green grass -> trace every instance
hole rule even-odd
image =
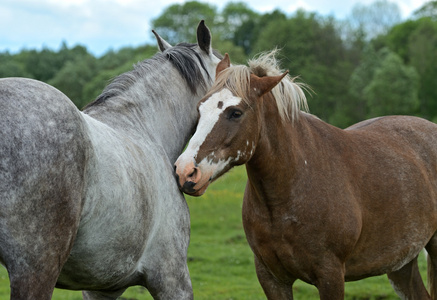
[[[200,300],[204,299],[225,300],[246,300],[266,299],[256,277],[252,253],[246,241],[242,225],[241,216],[242,200],[246,179],[244,166],[235,169],[211,185],[204,196],[197,198],[187,197],[191,215],[191,240],[188,255],[188,261],[194,292],[194,298]],[[346,300],[356,300],[399,299],[394,292],[385,276],[378,276],[355,282],[346,283]],[[308,300],[319,299],[317,290],[313,287],[298,280],[294,286],[295,299]],[[121,299],[153,299],[143,287],[131,287],[123,295]],[[9,299],[9,282],[6,271],[0,267],[0,299]],[[77,300],[82,299],[81,293],[56,289],[54,293],[53,299]],[[425,274],[426,264],[422,254],[419,261],[421,272]]]

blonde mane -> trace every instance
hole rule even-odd
[[[248,95],[248,91],[250,84],[250,74],[254,74],[260,77],[267,76],[276,76],[285,73],[280,69],[276,56],[278,49],[272,50],[274,51],[263,53],[247,62],[249,66],[239,65],[234,65],[222,71],[208,94],[208,96],[224,88],[228,89],[235,95],[242,98],[247,103],[249,103]],[[271,91],[275,99],[279,114],[282,120],[288,120],[293,121],[298,118],[300,110],[308,111],[308,106],[304,90],[309,90],[309,87],[303,83],[295,82],[296,77],[292,78],[288,75]]]

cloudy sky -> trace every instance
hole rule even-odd
[[[86,46],[89,51],[98,56],[103,54],[110,49],[116,50],[124,46],[136,46],[152,42],[150,27],[151,20],[159,16],[167,6],[177,3],[183,3],[183,0],[0,0],[0,52],[8,51],[14,53],[24,48],[29,49],[39,49],[46,47],[57,50],[64,40],[69,47],[79,44]],[[269,12],[277,8],[288,14],[292,13],[299,8],[325,15],[332,15],[339,19],[346,18],[355,4],[359,3],[367,5],[374,2],[373,0],[254,0],[247,2],[250,8],[261,13]],[[397,3],[405,20],[412,12],[424,4],[427,0],[390,0]],[[201,1],[213,4],[221,9],[227,1],[219,0]]]

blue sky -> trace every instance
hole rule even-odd
[[[166,7],[172,4],[186,2],[181,0],[38,0],[0,0],[0,51],[18,52],[22,49],[39,49],[46,47],[57,50],[64,40],[69,47],[79,44],[86,46],[89,51],[98,56],[103,54],[110,49],[116,50],[124,46],[136,46],[153,42],[150,24],[152,19],[160,15]],[[289,15],[299,8],[325,15],[333,15],[338,19],[346,18],[356,3],[367,5],[373,3],[375,0],[329,0],[256,0],[247,2],[250,8],[261,13],[266,13],[278,8]],[[426,0],[396,0],[404,19],[408,17],[412,12],[424,4]],[[200,1],[216,5],[220,10],[226,1],[220,0]]]

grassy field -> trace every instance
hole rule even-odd
[[[245,238],[241,220],[241,205],[246,180],[244,167],[238,167],[210,186],[206,194],[199,198],[187,198],[190,207],[191,217],[191,241],[188,256],[188,262],[194,290],[194,298],[200,300],[214,299],[223,300],[246,300],[266,299],[256,277],[252,253]],[[374,299],[399,299],[393,291],[385,275],[346,284],[346,299],[355,300]],[[294,285],[295,299],[308,300],[319,299],[316,288],[299,281]],[[132,287],[125,292],[120,299],[153,299],[143,287]],[[0,267],[0,299],[9,299],[9,283],[6,271]],[[82,299],[81,293],[56,289],[54,293],[53,299],[59,299],[78,300]],[[422,254],[420,260],[420,267],[423,275],[425,272],[425,260]]]

